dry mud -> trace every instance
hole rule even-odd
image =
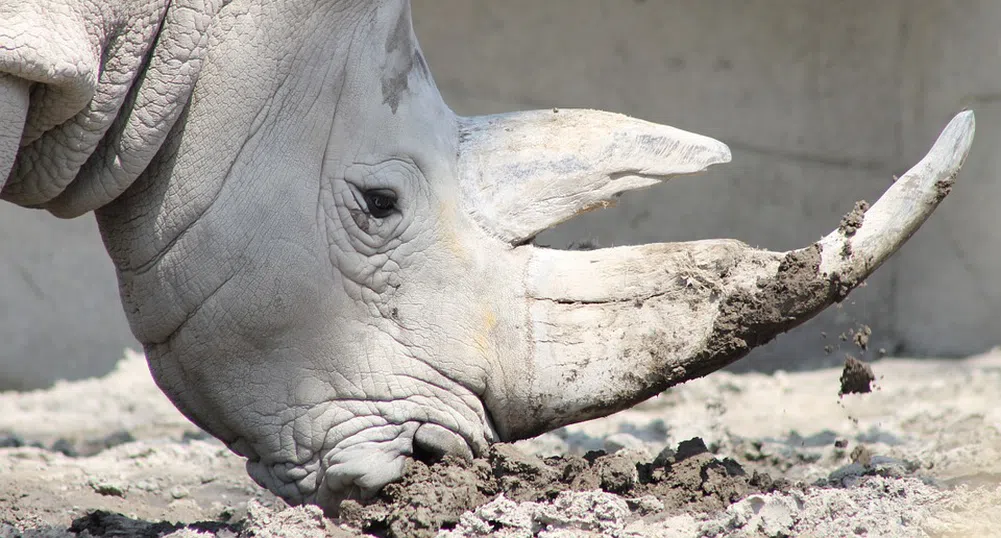
[[[327,519],[314,507],[290,508],[249,481],[241,460],[185,420],[153,386],[141,357],[130,352],[108,378],[60,384],[50,390],[0,395],[0,537],[131,536],[302,537],[376,535],[469,537],[474,536],[1001,536],[1001,351],[961,361],[885,359],[867,365],[875,376],[870,393],[842,395],[842,369],[768,375],[720,372],[673,389],[630,410],[510,445],[498,445],[473,462],[448,459],[430,466],[415,461],[400,483],[388,486],[378,498],[366,504],[346,503],[339,520]]]

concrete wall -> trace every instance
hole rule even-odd
[[[414,0],[415,25],[436,80],[447,100],[462,114],[486,113],[526,108],[591,107],[616,111],[710,135],[730,144],[735,162],[712,172],[624,196],[616,209],[590,213],[542,236],[539,241],[561,246],[586,237],[605,245],[732,236],[774,250],[803,246],[834,227],[857,198],[875,199],[891,180],[919,159],[948,119],[963,106],[974,106],[978,115],[977,143],[953,194],[896,258],[844,304],[754,354],[745,364],[759,368],[791,368],[840,362],[841,354],[826,356],[822,348],[841,332],[862,322],[874,327],[874,347],[898,353],[964,355],[1001,343],[1001,288],[989,276],[1001,274],[1001,239],[997,206],[1001,198],[997,149],[1001,147],[1001,58],[996,28],[1001,22],[1001,3],[993,0],[743,0],[546,0]],[[131,340],[118,304],[113,272],[101,249],[91,217],[65,222],[9,206],[0,206],[0,385],[36,385],[52,379],[107,372]]]
[[[93,214],[70,221],[57,219],[46,213],[3,203],[0,207],[0,390],[11,388],[31,388],[48,385],[57,378],[76,379],[107,373],[122,356],[125,346],[141,349],[131,336],[118,296],[114,268],[100,241]]]
[[[921,4],[921,10],[908,11],[905,46],[901,59],[907,84],[902,87],[900,124],[902,161],[909,162],[919,158],[939,123],[960,106],[972,107],[978,116],[976,140],[957,187],[929,223],[902,249],[895,264],[898,292],[895,296],[896,332],[910,351],[949,355],[962,354],[1001,344],[1001,189],[1001,32],[1001,3],[994,0],[943,0]]]

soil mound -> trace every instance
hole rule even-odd
[[[464,513],[487,503],[501,495],[515,502],[553,502],[565,491],[583,492],[598,490],[622,496],[636,518],[655,512],[661,516],[718,511],[752,493],[768,493],[789,487],[785,481],[773,481],[767,474],[748,474],[736,460],[714,456],[700,437],[681,442],[676,449],[667,448],[651,461],[641,454],[624,450],[611,454],[595,451],[579,456],[568,455],[542,458],[526,454],[509,444],[494,445],[487,456],[470,461],[449,457],[431,465],[416,461],[409,465],[402,481],[386,486],[378,497],[364,504],[346,500],[341,506],[340,521],[363,532],[382,536],[435,536],[439,530],[455,528]]]

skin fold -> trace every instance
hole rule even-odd
[[[729,239],[563,253],[531,246],[533,235],[580,213],[607,205],[616,195],[730,161],[728,147],[707,137],[607,112],[557,109],[468,118],[455,115],[441,99],[413,32],[409,3],[402,0],[87,0],[0,0],[0,174],[3,199],[69,219],[95,210],[105,245],[115,265],[125,312],[159,386],[185,415],[244,457],[253,480],[294,504],[315,502],[334,514],[341,499],[367,497],[401,475],[406,459],[479,455],[493,442],[519,439],[628,407],[676,383],[710,373],[843,298],[911,235],[948,191],[973,139],[973,113],[958,115],[925,161],[893,186],[851,237],[837,231],[822,241],[792,253],[765,252]]]

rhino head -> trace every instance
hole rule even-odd
[[[146,31],[123,1],[97,22],[75,12],[61,23],[98,45],[49,54],[78,53],[94,69],[48,70],[22,44],[20,57],[0,57],[0,67],[14,76],[0,77],[0,176],[12,168],[3,196],[68,218],[95,209],[105,243],[116,265],[123,302],[132,330],[144,345],[153,378],[183,413],[247,459],[248,472],[259,483],[292,503],[317,503],[334,512],[342,498],[365,497],[401,475],[406,459],[481,455],[492,442],[519,439],[629,407],[669,387],[719,369],[845,297],[901,245],[946,195],[972,141],[973,115],[966,111],[954,119],[925,160],[895,183],[864,215],[862,225],[835,231],[811,246],[791,252],[768,252],[727,239],[575,251],[553,250],[532,245],[534,235],[579,213],[606,206],[619,194],[729,161],[729,148],[714,139],[608,112],[557,109],[460,118],[442,101],[414,36],[408,1],[358,1],[176,2],[149,16],[162,22],[157,32]],[[98,31],[109,18],[126,26],[132,50]]]

